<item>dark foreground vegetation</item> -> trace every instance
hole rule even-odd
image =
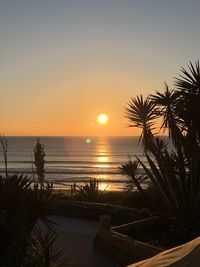
[[[0,245],[0,266],[20,266],[57,267],[66,266],[69,260],[63,256],[63,251],[56,247],[56,237],[53,226],[53,222],[49,220],[48,216],[62,200],[84,201],[96,203],[108,203],[112,210],[116,209],[115,215],[122,216],[116,206],[136,208],[140,210],[139,218],[157,215],[161,218],[161,224],[136,232],[130,230],[128,234],[133,237],[165,248],[186,242],[200,235],[200,121],[199,117],[200,111],[200,72],[199,61],[194,66],[191,62],[188,66],[189,70],[181,69],[181,74],[175,81],[175,87],[171,91],[166,84],[164,92],[158,92],[145,98],[141,96],[131,99],[126,109],[126,115],[130,122],[130,127],[140,127],[142,132],[140,137],[147,163],[142,162],[140,158],[136,157],[119,167],[127,176],[127,183],[123,192],[112,192],[99,190],[98,180],[93,179],[83,187],[74,186],[71,195],[53,192],[53,187],[44,181],[45,176],[44,163],[44,148],[38,139],[34,152],[35,156],[34,164],[37,170],[38,180],[34,182],[22,175],[9,175],[7,163],[7,143],[5,138],[1,138],[1,143],[5,165],[5,177],[0,176],[0,234],[1,238]],[[158,117],[162,120],[161,127],[158,127]],[[150,186],[144,186],[146,181],[150,181]],[[166,138],[160,137],[164,132],[166,133]],[[144,174],[140,173],[139,169],[143,168]]]
[[[5,176],[0,176],[0,266],[7,267],[63,267],[68,265],[70,259],[64,256],[64,251],[57,246],[56,241],[57,237],[54,229],[55,223],[49,219],[49,216],[58,204],[58,195],[53,192],[53,185],[47,182],[44,185],[44,158],[45,154],[43,148],[38,139],[34,152],[35,160],[35,165],[38,177],[37,181],[34,181],[30,178],[24,175],[10,175],[8,172],[8,143],[5,136],[0,136],[0,144],[5,166]]]
[[[149,96],[145,99],[141,96],[131,99],[126,110],[126,115],[130,122],[130,127],[137,127],[141,128],[142,133],[140,137],[148,165],[145,165],[137,156],[135,161],[130,161],[121,167],[124,172],[129,176],[139,191],[146,199],[150,205],[154,206],[152,199],[146,194],[146,190],[141,186],[141,182],[148,178],[151,182],[165,208],[160,215],[165,216],[169,226],[166,236],[171,236],[175,243],[182,243],[200,235],[200,120],[199,116],[200,112],[200,73],[199,60],[194,66],[191,62],[188,66],[188,70],[181,68],[181,73],[175,81],[175,87],[171,91],[166,84],[164,92],[158,92]],[[145,170],[145,175],[141,177],[138,172],[138,166],[141,166]],[[158,136],[163,131],[168,136],[164,139]],[[159,129],[156,124],[159,118],[163,121]]]
[[[0,237],[0,266],[9,267],[29,267],[41,267],[66,266],[69,260],[70,259],[65,258],[62,250],[56,247],[56,235],[53,226],[54,226],[53,222],[48,219],[48,216],[57,203],[58,199],[49,186],[43,187],[37,183],[32,184],[32,183],[26,176],[20,175],[7,176],[7,177],[0,176]]]

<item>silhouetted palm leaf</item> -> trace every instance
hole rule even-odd
[[[178,94],[175,90],[170,91],[166,83],[165,85],[165,89],[164,93],[160,93],[157,90],[155,94],[151,95],[151,98],[154,103],[158,108],[158,113],[162,118],[163,116],[163,121],[161,127],[162,128],[169,131],[169,137],[172,138],[173,142],[176,144],[178,140],[182,138],[182,136],[181,132],[179,128],[179,118],[178,118],[176,113],[176,109],[175,109],[178,96]]]
[[[176,82],[175,84],[178,89],[182,91],[186,91],[189,93],[195,94],[195,95],[199,93],[200,89],[200,71],[199,60],[195,63],[195,67],[192,63],[191,61],[188,65],[188,67],[189,71],[182,67],[181,70],[182,74],[179,75],[179,78],[176,78]]]
[[[199,118],[200,110],[200,70],[199,61],[198,60],[194,66],[191,62],[190,62],[188,66],[189,71],[185,70],[187,69],[181,68],[182,74],[176,79],[176,83],[175,83],[177,90],[179,94],[179,101],[177,102],[176,111],[178,115],[182,122],[182,126],[185,130],[189,138],[193,138],[193,143],[195,138],[196,138],[200,139],[200,122]]]
[[[132,99],[126,111],[126,117],[132,122],[131,126],[142,128],[142,137],[148,145],[148,150],[144,150],[148,164],[147,167],[138,157],[137,159],[154,185],[160,193],[171,213],[178,219],[180,223],[185,223],[189,228],[192,225],[198,225],[200,221],[200,118],[200,70],[199,61],[194,65],[190,62],[188,66],[188,71],[181,67],[182,74],[176,79],[176,86],[174,90],[170,91],[167,84],[163,93],[157,92],[148,99],[146,103],[141,96],[136,98]],[[169,137],[168,142],[173,141],[175,146],[168,148],[167,144],[153,134],[151,129],[156,116],[164,118],[161,127],[169,130]]]
[[[129,157],[129,161],[121,165],[119,168],[128,178],[128,180],[125,185],[125,190],[128,191],[132,191],[135,189],[136,189],[145,195],[142,185],[143,182],[147,179],[146,175],[142,174],[141,173],[139,169],[139,162],[135,160],[136,161],[132,161]]]
[[[144,99],[142,95],[131,99],[132,100],[128,103],[128,107],[125,110],[125,115],[129,120],[130,122],[129,127],[137,127],[142,129],[142,133],[140,137],[145,148],[146,149],[147,149],[151,142],[152,134],[153,129],[154,131],[154,121],[157,117],[155,104],[148,98]]]

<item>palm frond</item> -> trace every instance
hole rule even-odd
[[[156,119],[155,108],[155,104],[148,98],[144,99],[142,95],[135,97],[134,99],[133,97],[129,103],[128,102],[128,106],[125,110],[126,117],[128,118],[130,122],[129,126],[132,127],[138,127],[140,128],[147,127],[147,126],[151,128],[153,125],[153,120]]]
[[[144,147],[146,151],[147,150],[151,144],[153,135],[152,136],[152,131],[155,130],[154,126],[156,118],[157,118],[157,112],[156,107],[152,100],[149,98],[144,99],[142,95],[141,95],[134,98],[132,98],[130,102],[129,101],[128,106],[125,110],[125,115],[128,119],[130,122],[129,127],[137,127],[142,129],[142,133],[139,140],[140,142],[141,140]]]
[[[124,189],[128,192],[133,191],[136,189],[142,193],[146,198],[147,196],[143,187],[143,184],[147,178],[147,176],[143,174],[141,174],[141,170],[139,168],[139,161],[137,160],[132,161],[130,157],[129,158],[128,162],[125,163],[120,166],[119,168],[128,178],[124,187]]]

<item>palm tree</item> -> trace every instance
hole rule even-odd
[[[165,84],[165,90],[163,93],[156,91],[156,93],[150,96],[150,98],[153,102],[157,108],[157,114],[163,118],[162,124],[161,125],[161,129],[166,130],[167,128],[169,135],[169,139],[170,137],[175,145],[182,139],[182,135],[180,130],[179,127],[179,120],[176,113],[176,108],[178,95],[176,91],[174,90],[170,90],[167,84]]]
[[[181,69],[182,74],[176,79],[176,83],[175,83],[177,90],[179,93],[179,99],[181,106],[182,104],[182,109],[178,110],[177,111],[179,116],[182,120],[182,121],[188,132],[188,134],[192,134],[193,135],[197,138],[199,139],[200,135],[200,122],[199,118],[200,106],[200,72],[199,61],[197,61],[194,66],[191,62],[190,62],[188,66],[189,70],[188,72],[186,69],[182,68]]]
[[[138,158],[138,160],[144,169],[147,175],[159,191],[161,196],[169,208],[171,214],[177,218],[179,222],[183,222],[187,225],[198,224],[200,220],[200,135],[200,122],[199,118],[200,110],[200,74],[199,61],[194,65],[190,62],[188,71],[181,67],[182,74],[177,78],[174,90],[170,90],[166,84],[164,93],[157,92],[146,99],[141,96],[131,99],[126,110],[126,116],[131,123],[130,126],[134,127],[138,127],[142,129],[142,133],[140,139],[144,146],[144,150],[149,168]],[[168,148],[168,144],[163,143],[162,139],[155,135],[155,120],[160,117],[163,119],[161,129],[167,129],[169,133],[168,139],[168,143],[174,143],[173,147]]]
[[[149,98],[144,99],[142,95],[135,97],[134,99],[133,97],[129,103],[128,102],[128,106],[125,110],[125,115],[128,119],[130,122],[129,127],[137,127],[141,129],[142,131],[141,135],[139,140],[142,141],[145,150],[148,150],[151,145],[153,135],[152,132],[154,129],[154,122],[157,117],[155,105],[151,99]]]

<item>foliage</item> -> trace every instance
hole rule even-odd
[[[128,180],[125,185],[124,189],[128,192],[133,191],[136,189],[140,192],[145,196],[145,191],[142,186],[142,184],[147,178],[147,176],[140,173],[139,167],[139,163],[137,160],[133,161],[129,158],[129,161],[121,165],[119,168],[123,173],[127,175],[128,179]]]
[[[8,174],[8,164],[7,160],[8,162],[7,158],[8,148],[8,144],[7,140],[5,136],[0,135],[0,142],[2,150],[4,160],[5,168],[5,174],[7,178]]]
[[[38,179],[42,187],[44,185],[45,171],[44,165],[45,165],[45,159],[44,144],[43,146],[40,142],[40,140],[38,137],[34,150],[34,164],[36,168],[36,172],[38,176]]]
[[[127,192],[123,195],[123,199],[122,201],[123,205],[129,207],[141,210],[142,209],[148,209],[149,211],[150,212],[157,215],[161,213],[166,210],[166,206],[165,204],[160,197],[160,195],[158,191],[153,185],[149,185],[145,190],[145,194],[148,196],[144,198],[144,196],[138,191],[131,191]]]
[[[142,95],[141,95],[134,98],[132,98],[130,102],[129,101],[128,106],[125,111],[126,113],[126,117],[130,120],[131,124],[129,124],[129,127],[137,127],[142,129],[142,133],[140,137],[145,149],[149,148],[148,147],[148,142],[152,135],[152,130],[154,130],[153,125],[154,120],[156,119],[157,115],[155,112],[155,104],[149,99],[151,98],[144,99]]]
[[[58,200],[51,190],[37,186],[32,186],[29,178],[22,175],[11,175],[13,176],[4,177],[0,176],[0,232],[1,237],[0,246],[1,253],[0,254],[0,266],[28,266],[32,266],[27,263],[24,265],[24,262],[32,259],[27,256],[33,244],[33,233],[39,221],[43,223],[47,228],[52,229],[53,225],[53,222],[49,220],[47,216],[55,206]],[[37,266],[45,266],[43,265],[34,265]],[[52,265],[44,265],[47,267]]]
[[[23,264],[24,267],[26,266],[33,267],[37,266],[42,267],[61,267],[68,266],[70,258],[64,256],[64,250],[57,247],[56,244],[56,236],[54,232],[49,229],[45,230],[47,231],[41,230],[41,226],[37,226],[34,228],[33,235],[31,244],[28,248],[27,256],[26,257]]]
[[[87,183],[83,186],[77,186],[75,183],[74,187],[76,192],[77,192],[81,199],[88,201],[97,201],[102,193],[107,189],[105,188],[102,192],[99,188],[99,181],[97,179],[93,178],[92,177],[89,181],[89,183]]]
[[[157,92],[144,100],[142,96],[133,98],[126,109],[126,115],[130,122],[130,126],[139,127],[143,130],[140,138],[144,147],[144,151],[148,164],[148,166],[138,158],[137,159],[143,168],[162,198],[171,214],[180,222],[188,227],[198,224],[200,220],[200,122],[199,118],[200,110],[200,72],[199,61],[194,65],[190,62],[188,66],[189,70],[181,69],[181,75],[176,79],[175,88],[171,91],[166,84],[164,93]],[[168,132],[168,140],[166,142],[155,133],[155,128],[159,134],[159,130],[155,127],[157,118],[161,118],[162,122],[160,130],[164,130]]]

